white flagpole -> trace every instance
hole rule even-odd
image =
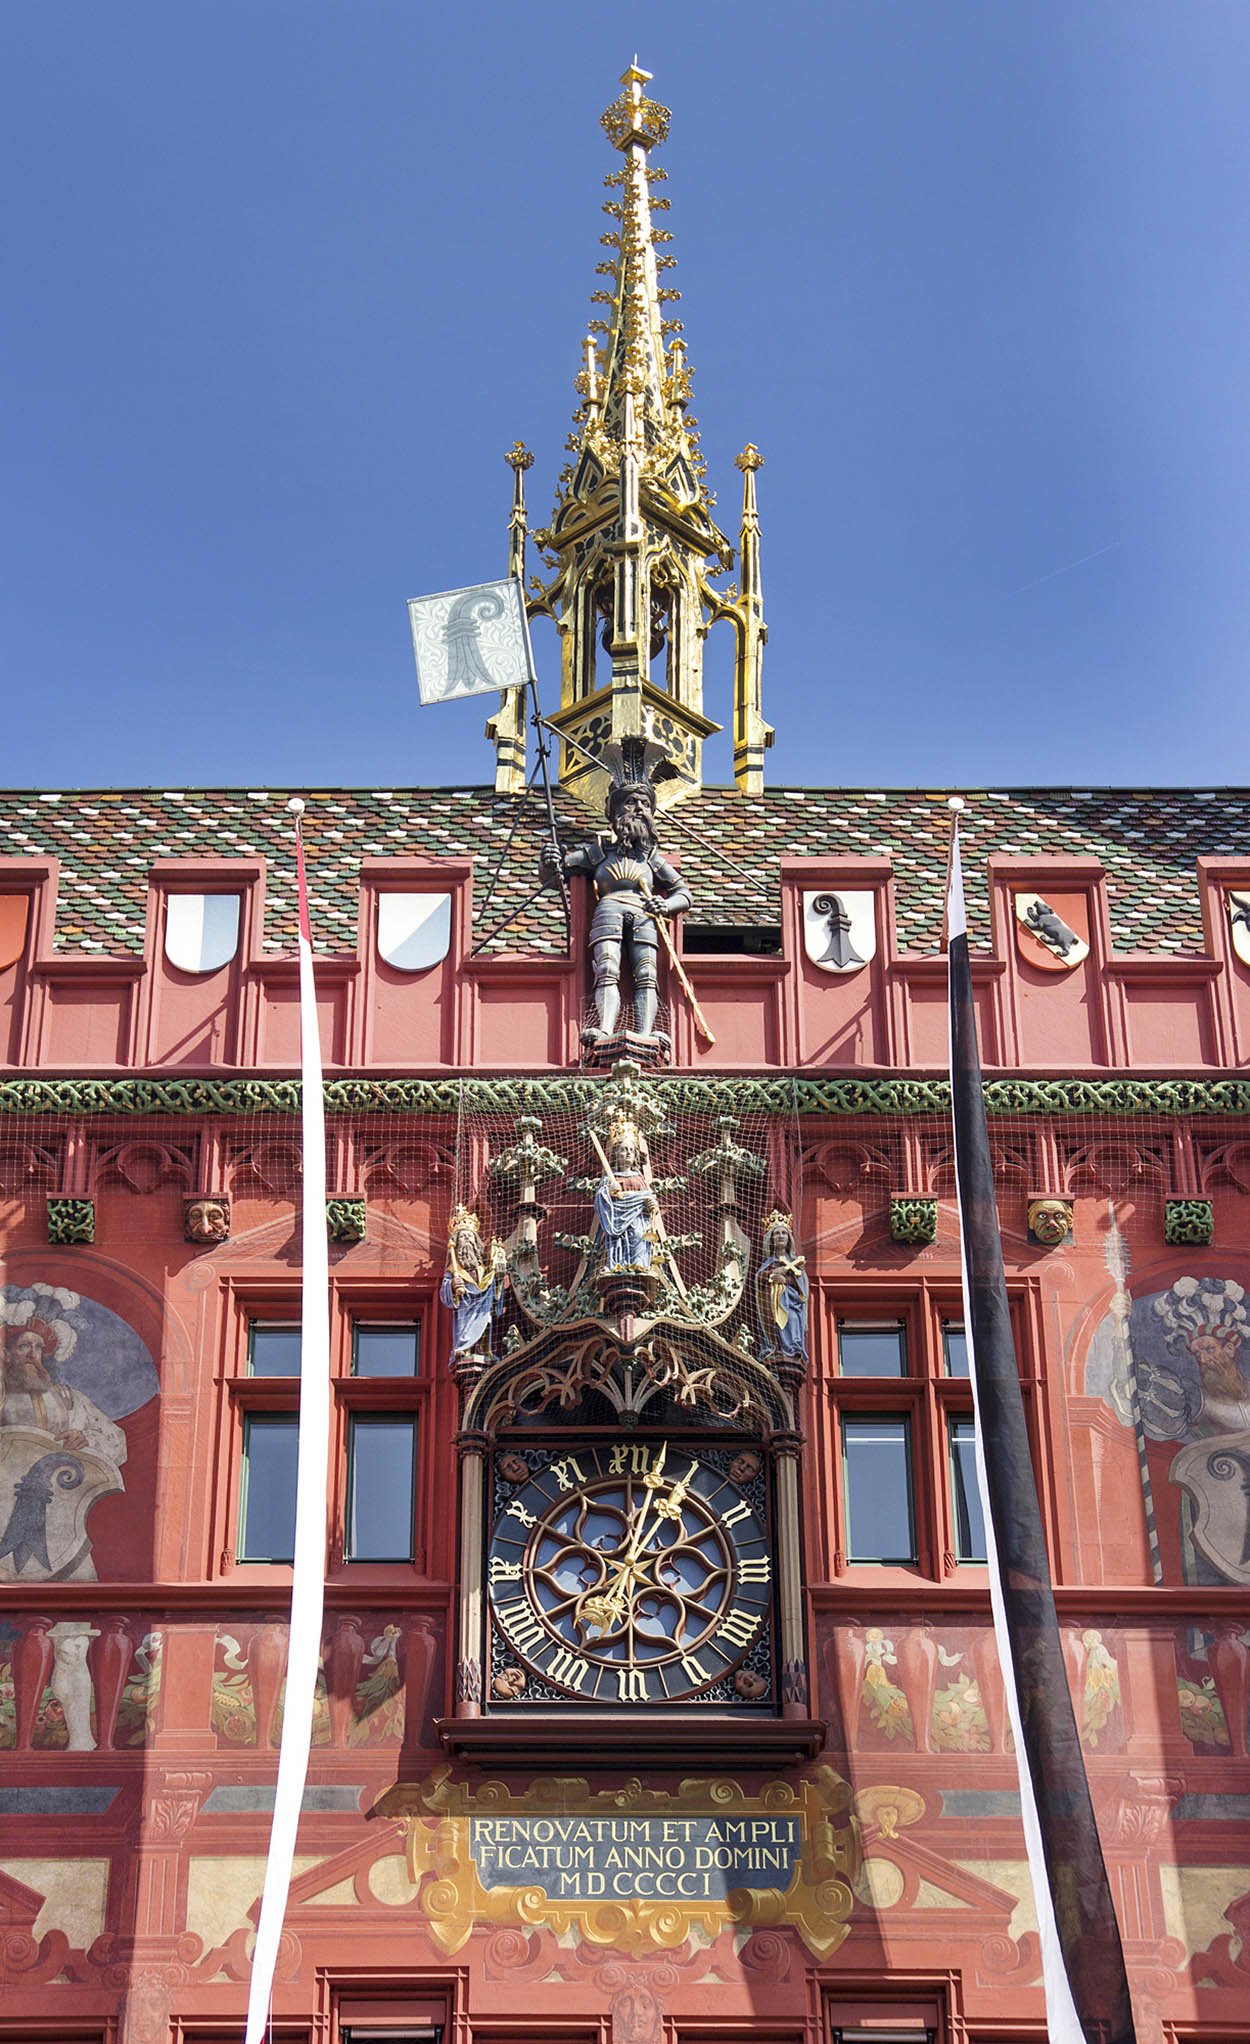
[[[289,1892],[296,1838],[309,1758],[323,1616],[330,1409],[328,1259],[323,1078],[300,818],[305,804],[296,797],[287,805],[295,816],[298,889],[303,1179],[302,1218],[302,1325],[296,1517],[284,1712],[270,1841],[250,1983],[245,2044],[261,2044],[268,2024],[274,1974]]]

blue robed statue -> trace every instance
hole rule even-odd
[[[606,1158],[607,1169],[596,1190],[594,1204],[604,1243],[603,1269],[650,1270],[653,1261],[658,1203],[642,1169],[640,1142],[632,1124],[623,1121],[614,1127]]]
[[[756,1301],[764,1354],[806,1360],[810,1287],[803,1257],[795,1252],[792,1218],[777,1210],[766,1220],[763,1240],[764,1256],[756,1275]]]
[[[446,1267],[440,1288],[440,1300],[453,1314],[453,1351],[458,1354],[478,1354],[483,1343],[489,1352],[489,1332],[492,1320],[501,1310],[507,1282],[505,1260],[501,1246],[493,1244],[489,1258],[482,1242],[478,1217],[464,1206],[457,1206],[451,1218]]]

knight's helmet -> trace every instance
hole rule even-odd
[[[656,784],[672,778],[675,772],[666,747],[652,736],[649,731],[643,736],[630,735],[607,741],[602,748],[601,757],[611,776],[604,803],[605,813],[610,823],[614,823],[620,803],[628,795],[635,795],[646,803],[653,819],[657,805]]]

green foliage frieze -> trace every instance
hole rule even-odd
[[[366,1200],[355,1198],[329,1198],[326,1204],[327,1231],[330,1240],[342,1244],[356,1243],[365,1240],[367,1224]]]
[[[299,1114],[300,1082],[293,1078],[121,1078],[23,1078],[0,1081],[0,1115],[90,1116]],[[944,1079],[815,1075],[719,1078],[657,1075],[650,1079],[669,1113],[720,1116],[727,1113],[850,1117],[950,1113],[949,1085]],[[984,1083],[987,1112],[1002,1117],[1037,1115],[1174,1117],[1250,1115],[1250,1079],[1139,1079],[1126,1077],[1102,1079],[996,1078]],[[577,1078],[450,1077],[428,1078],[338,1078],[326,1082],[326,1108],[330,1114],[454,1115],[458,1111],[485,1114],[583,1114],[600,1080]]]
[[[47,1202],[48,1243],[56,1246],[93,1245],[95,1238],[95,1213],[94,1202],[91,1198],[71,1197],[50,1197]]]
[[[1214,1235],[1213,1203],[1208,1199],[1183,1197],[1164,1200],[1164,1240],[1170,1246],[1211,1246]]]
[[[891,1240],[897,1244],[911,1246],[925,1246],[936,1241],[938,1220],[937,1201],[934,1197],[896,1196],[890,1199],[889,1223]]]

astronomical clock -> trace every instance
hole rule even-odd
[[[760,1454],[678,1435],[661,1438],[612,1437],[497,1455],[486,1575],[493,1690],[515,1687],[518,1699],[664,1707],[700,1700],[756,1706],[774,1696],[773,1609],[776,1563],[764,1464]]]
[[[514,1188],[515,1229],[487,1255],[463,1240],[454,1257],[459,1280],[443,1292],[457,1315],[455,1374],[462,1388],[460,1613],[455,1710],[438,1728],[448,1752],[502,1764],[581,1754],[584,1739],[600,1764],[681,1757],[764,1766],[808,1757],[822,1746],[824,1727],[810,1717],[799,1558],[799,1387],[806,1368],[806,1283],[785,1214],[770,1214],[754,1247],[738,1221],[737,1178],[764,1168],[723,1129],[719,1145],[689,1159],[686,1177],[707,1177],[720,1232],[712,1281],[687,1281],[678,1263],[682,1242],[666,1228],[646,1125],[647,1090],[625,1069],[595,1091],[598,1115],[581,1132],[600,1175],[571,1182],[595,1210],[590,1234],[572,1239],[582,1259],[570,1282],[558,1289],[544,1272],[537,1189],[569,1164],[534,1140],[534,1122],[494,1162],[494,1176]],[[787,1272],[784,1314],[772,1310],[780,1267]],[[483,1317],[489,1282],[496,1320]]]

